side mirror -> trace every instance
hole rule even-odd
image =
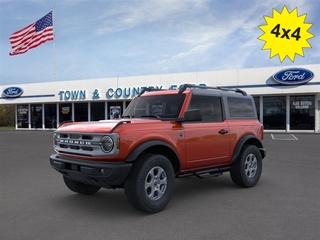
[[[185,110],[184,117],[184,121],[201,121],[202,119],[202,115],[200,109],[190,109],[186,111]]]

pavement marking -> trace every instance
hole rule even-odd
[[[288,135],[289,134],[271,134],[272,139],[275,140],[300,140],[297,137],[292,134]]]

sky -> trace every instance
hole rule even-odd
[[[9,85],[31,83],[102,78],[108,78],[193,72],[284,66],[290,66],[320,63],[320,0],[314,0],[193,0],[8,0],[0,0],[0,85]],[[298,16],[306,14],[305,23],[314,24],[308,31],[315,36],[307,40],[312,48],[303,48],[304,56],[296,55],[293,61],[286,57],[282,63],[278,56],[270,58],[270,50],[261,50],[266,42],[258,39],[264,32],[258,27],[266,24],[265,16],[273,17],[273,8],[280,13],[285,5],[290,12],[297,7]],[[54,9],[53,17],[55,40],[47,42],[23,54],[10,56],[11,48],[9,36],[13,33],[40,19]]]

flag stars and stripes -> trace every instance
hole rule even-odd
[[[45,28],[53,26],[52,19],[52,12],[51,12],[36,22],[36,32],[38,32],[44,30]]]
[[[52,12],[50,12],[42,18],[35,22],[20,30],[13,33],[9,38],[13,52],[9,53],[11,56],[24,53],[33,48],[37,47],[43,43],[48,42],[46,41],[54,40],[53,29]]]

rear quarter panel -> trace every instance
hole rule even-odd
[[[263,128],[259,121],[256,119],[248,120],[250,119],[236,119],[232,120],[228,119],[230,120],[226,120],[229,126],[230,142],[230,147],[231,153],[233,153],[238,142],[243,136],[248,135],[253,135],[260,139],[261,141],[263,138]]]

